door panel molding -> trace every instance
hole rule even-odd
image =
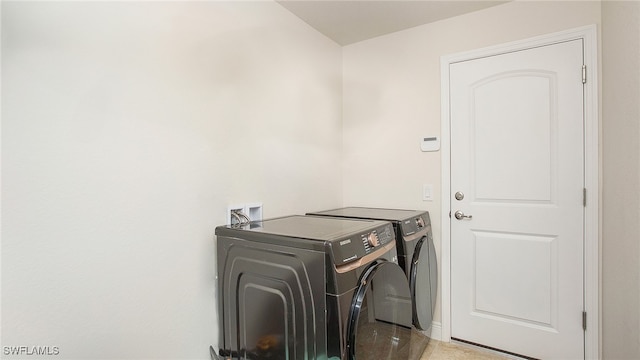
[[[584,246],[584,308],[588,318],[588,327],[585,332],[585,359],[597,359],[601,358],[600,340],[600,307],[599,303],[600,287],[600,244],[601,220],[599,212],[600,190],[599,140],[598,71],[597,29],[596,24],[555,33],[466,52],[443,56],[441,60],[441,136],[442,176],[442,205],[441,282],[442,286],[441,311],[441,340],[451,341],[451,256],[450,217],[446,216],[451,210],[450,192],[451,168],[450,129],[449,66],[454,63],[507,53],[579,39],[583,40],[584,50],[584,64],[586,68],[588,81],[584,84],[584,183],[589,195],[585,205],[584,226],[585,241]]]

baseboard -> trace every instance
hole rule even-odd
[[[442,341],[442,324],[439,322],[432,322],[431,331],[431,339]]]

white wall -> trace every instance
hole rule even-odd
[[[600,22],[600,2],[515,2],[347,46],[341,70],[341,49],[274,3],[234,2],[115,2],[20,3],[3,1],[2,6],[2,251],[1,346],[45,345],[61,347],[59,358],[207,358],[207,345],[216,342],[214,226],[224,223],[228,203],[263,201],[267,217],[347,205],[365,205],[425,209],[431,212],[437,243],[440,235],[440,154],[419,152],[419,138],[440,133],[439,56]],[[640,57],[638,3],[605,1],[602,5],[603,61],[603,352],[606,359],[640,358],[639,277],[640,204],[639,91],[637,80]],[[421,202],[422,183],[434,184],[435,202]]]
[[[273,2],[2,2],[2,346],[59,346],[59,359],[124,358],[208,358],[208,345],[218,343],[215,302],[215,225],[224,224],[227,205],[240,202],[262,201],[266,218],[342,205],[341,135],[341,48]]]
[[[441,228],[441,204],[441,165],[440,152],[420,152],[419,140],[425,136],[440,135],[440,60],[441,56],[587,25],[600,23],[600,3],[596,1],[544,2],[515,1],[510,3],[361,42],[343,48],[343,82],[344,200],[346,204],[423,209],[430,211],[436,246],[439,253]],[[434,184],[435,201],[422,202],[422,184]],[[434,321],[440,321],[440,307],[438,302]]]
[[[603,229],[602,252],[602,326],[603,358],[608,360],[621,359],[640,359],[640,167],[640,79],[640,1],[603,1],[602,6],[602,27],[603,87],[602,91],[603,111],[602,125],[603,151]]]

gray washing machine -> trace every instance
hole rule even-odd
[[[309,213],[314,215],[358,219],[370,219],[390,221],[393,225],[397,244],[398,258],[399,265],[403,268],[410,284],[413,312],[413,325],[423,331],[430,337],[437,292],[437,260],[434,246],[429,213],[425,211],[376,208],[358,207],[346,207],[321,212]]]
[[[311,216],[289,216],[246,224],[240,227],[223,226],[216,228],[217,241],[218,299],[220,334],[218,351],[212,351],[212,357],[222,359],[277,359],[342,360],[419,359],[425,346],[424,335],[412,326],[411,290],[403,270],[397,263],[395,233],[391,223],[384,221],[351,219]]]

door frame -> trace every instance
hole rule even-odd
[[[600,131],[598,102],[599,100],[597,30],[596,25],[590,25],[560,32],[470,51],[448,55],[441,57],[441,147],[442,174],[441,183],[442,192],[441,253],[441,340],[447,342],[451,340],[451,226],[449,213],[451,209],[450,188],[451,155],[449,66],[454,63],[573,40],[582,39],[584,46],[584,63],[586,67],[586,82],[584,90],[584,181],[587,192],[584,216],[584,309],[587,313],[587,328],[585,332],[585,359],[601,359],[600,342],[600,258],[601,220],[599,210],[599,204],[601,196],[600,180],[599,135]]]

